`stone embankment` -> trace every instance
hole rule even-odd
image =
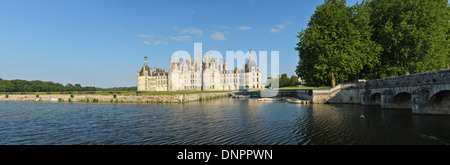
[[[329,89],[313,90],[312,93],[312,99],[311,99],[313,103],[354,103],[358,104],[360,103],[359,98],[360,100],[359,94],[359,90],[356,85],[356,84],[352,83],[354,84],[340,84],[333,88]]]
[[[197,101],[208,100],[221,97],[226,97],[231,94],[226,92],[222,92],[220,93],[209,93],[187,94],[165,94],[159,95],[97,95],[93,94],[81,95],[69,95],[71,94],[63,95],[0,95],[0,101],[17,101],[56,102],[81,102],[104,103],[181,103],[186,102]]]

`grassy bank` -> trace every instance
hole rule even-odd
[[[190,94],[209,93],[216,93],[229,92],[233,92],[231,91],[147,91],[145,92],[139,92],[140,95],[163,95],[184,94]],[[116,91],[112,92],[104,91],[94,91],[91,93],[81,93],[79,94],[78,91],[71,92],[72,95],[92,95],[90,94],[101,95],[137,95],[136,91]],[[55,95],[68,95],[66,94],[62,94],[59,92],[8,92],[4,93],[0,93],[0,95],[50,95],[48,94]]]
[[[312,90],[317,89],[329,89],[332,87],[330,86],[313,87],[303,87],[291,86],[287,86],[289,87],[283,87],[278,89],[281,90],[305,90],[314,89]]]

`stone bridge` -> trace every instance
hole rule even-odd
[[[313,102],[320,102],[320,101],[332,103],[359,103],[363,105],[379,105],[383,108],[396,109],[411,109],[414,114],[450,114],[450,69],[445,70],[442,70],[394,77],[381,79],[371,80],[365,82],[348,85],[348,84],[338,90],[327,92],[329,97],[324,99],[321,93],[326,93],[326,91],[314,91],[313,96]]]
[[[394,77],[382,79],[371,80],[364,83],[358,84],[360,90],[361,104],[366,105],[381,105],[382,108],[405,109],[412,109],[412,113],[425,114],[450,114],[450,70],[442,70]]]

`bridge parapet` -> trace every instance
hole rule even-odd
[[[381,79],[369,80],[365,82],[361,82],[351,85],[339,85],[332,89],[326,90],[313,90],[313,101],[317,103],[325,102],[332,103],[358,103],[364,105],[379,105],[383,108],[402,109],[411,109],[414,114],[450,114],[450,69],[443,70],[393,77]]]
[[[450,106],[448,102],[450,102],[450,70],[443,70],[421,73],[381,79],[371,80],[358,84],[360,91],[361,104],[366,105],[381,105],[382,108],[407,109],[412,109],[412,113],[429,114],[450,114]]]
[[[396,77],[392,77],[381,79],[369,80],[365,82],[361,83],[358,83],[358,87],[361,88],[385,88],[389,87],[408,86],[433,85],[431,84],[442,84],[449,83],[450,81],[450,71],[448,68],[447,70],[443,70],[421,73],[414,74],[408,75],[404,75]]]

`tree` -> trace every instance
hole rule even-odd
[[[280,87],[281,87],[280,84],[279,78],[275,78],[269,77],[267,79],[266,85],[267,83],[266,87],[269,88],[269,85],[271,88]],[[276,85],[277,84],[279,85]]]
[[[4,80],[0,79],[0,91],[7,92],[9,92],[13,90],[13,86],[12,86],[13,84],[8,80]]]
[[[446,63],[448,63],[450,55],[449,31],[450,27],[449,22],[450,17],[448,4],[447,0],[416,0],[412,1],[404,0],[372,0],[369,4],[372,9],[371,19],[370,23],[374,28],[372,39],[383,47],[380,59],[381,63],[378,72],[381,73],[380,77],[385,77],[424,72],[442,69],[446,67]]]
[[[65,85],[64,90],[65,91],[75,91],[74,88],[75,87],[71,84],[69,83]]]
[[[287,75],[288,74],[282,74],[280,78],[279,83],[280,85],[278,86],[282,87],[289,86],[290,82],[290,80]]]
[[[356,81],[359,77],[373,76],[369,73],[365,73],[364,69],[370,69],[374,68],[378,62],[377,56],[381,49],[375,42],[371,41],[371,35],[372,29],[370,25],[370,9],[364,0],[361,4],[357,4],[351,7],[347,7],[345,0],[326,0],[325,3],[317,7],[308,24],[307,29],[303,29],[297,36],[300,40],[295,49],[299,52],[300,60],[296,70],[297,75],[302,75],[302,79],[314,86],[329,85],[333,87],[339,82]]]
[[[448,54],[447,57],[447,68],[445,69],[450,69],[450,54]],[[450,45],[450,28],[448,28],[447,35],[447,40],[449,43]],[[448,4],[447,7],[447,14],[449,14],[450,16],[450,4]],[[450,20],[449,23],[450,25]]]
[[[83,89],[81,85],[79,84],[75,84],[73,87],[74,91],[82,91]]]
[[[299,84],[298,77],[297,77],[294,75],[292,75],[290,79],[290,86],[295,86]]]

